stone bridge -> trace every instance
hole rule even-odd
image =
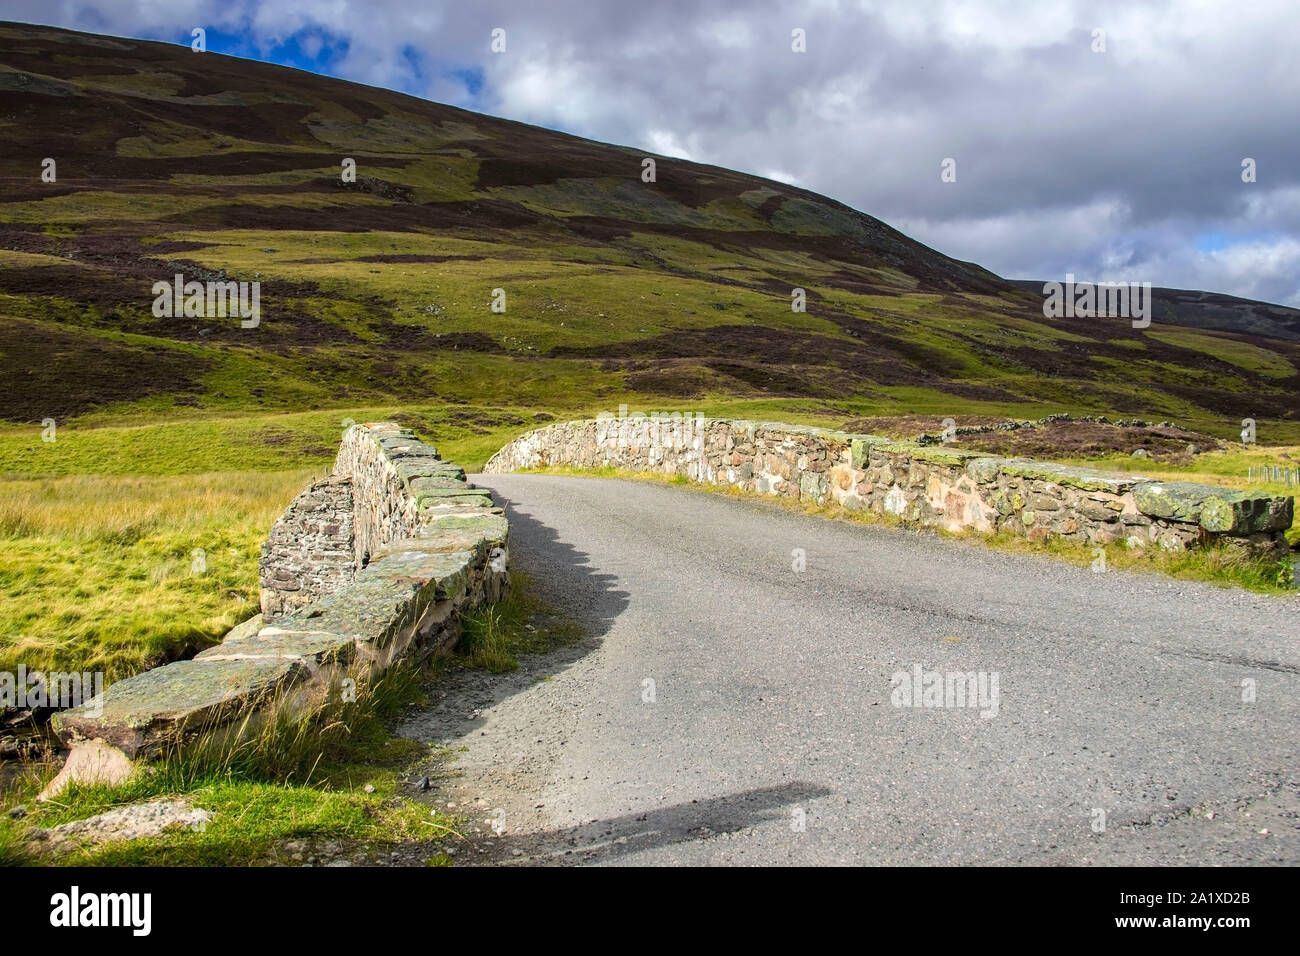
[[[190,659],[170,663],[118,682],[86,705],[55,715],[54,727],[74,751],[51,793],[73,778],[121,777],[132,758],[151,756],[197,735],[237,724],[250,714],[274,706],[295,709],[318,705],[346,679],[364,681],[406,655],[428,655],[456,641],[461,612],[499,598],[507,584],[507,521],[489,493],[466,482],[462,468],[441,459],[435,449],[393,423],[353,425],[344,433],[332,474],[301,492],[274,526],[261,556],[261,613],[228,633],[221,643]]]
[[[509,443],[486,463],[485,474],[548,466],[607,467],[685,477],[695,482],[820,503],[829,502],[947,531],[1008,532],[1034,539],[1057,538],[1096,545],[1124,542],[1129,546],[1182,550],[1222,542],[1260,556],[1281,557],[1289,550],[1284,533],[1292,524],[1293,498],[1121,474],[1024,459],[1001,458],[945,445],[929,445],[791,424],[709,419],[687,415],[665,420],[634,416],[559,423],[537,429]]]

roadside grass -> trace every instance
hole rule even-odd
[[[611,478],[687,486],[699,492],[740,498],[801,514],[871,526],[890,527],[957,540],[975,546],[988,546],[1004,552],[1052,557],[1079,566],[1098,567],[1099,552],[1105,555],[1105,568],[1164,574],[1177,579],[1200,581],[1226,587],[1236,586],[1262,593],[1294,596],[1294,567],[1287,559],[1279,562],[1250,559],[1226,544],[1206,549],[1171,552],[1153,548],[1132,549],[1118,543],[1103,547],[1053,538],[1037,542],[1005,530],[989,535],[972,532],[954,532],[918,525],[893,516],[848,509],[831,500],[819,505],[815,502],[765,495],[731,486],[701,485],[684,476],[632,471],[608,467],[593,469],[558,466],[521,469],[519,473],[559,475],[587,478]]]
[[[0,813],[0,865],[238,865],[297,865],[286,843],[339,844],[347,856],[370,858],[389,849],[459,837],[462,818],[436,811],[400,793],[400,774],[429,757],[429,747],[391,733],[391,723],[407,709],[423,703],[428,685],[451,667],[475,667],[500,672],[518,667],[517,654],[542,652],[580,638],[582,629],[535,596],[528,575],[513,571],[511,588],[498,604],[477,609],[464,617],[462,636],[454,652],[421,666],[408,659],[370,683],[358,682],[355,701],[344,700],[336,685],[318,706],[299,713],[276,707],[267,716],[245,720],[236,733],[200,728],[194,741],[141,765],[122,787],[74,786],[47,803],[33,799],[53,773],[53,768],[28,772],[0,796],[5,811],[21,802],[29,812],[21,820]],[[211,822],[197,831],[179,830],[154,837],[96,845],[64,844],[53,853],[28,839],[28,827],[48,828],[130,804],[165,798],[182,798],[214,815]],[[430,849],[429,865],[448,865],[451,859]]]
[[[447,660],[461,666],[476,667],[495,673],[515,670],[519,667],[518,655],[526,653],[543,653],[556,647],[574,642],[582,636],[581,628],[535,596],[530,578],[522,572],[512,571],[512,587],[505,597],[495,604],[477,609],[465,617],[457,656]]]
[[[258,550],[276,517],[309,480],[309,471],[237,472],[157,477],[76,476],[44,480],[0,481],[0,671],[15,671],[21,662],[30,670],[103,671],[107,683],[208,646],[258,609]]]
[[[0,817],[0,862],[63,865],[254,865],[295,863],[280,851],[285,841],[303,839],[342,841],[364,853],[389,845],[422,841],[456,832],[457,820],[397,795],[397,770],[425,752],[423,745],[391,735],[386,724],[407,706],[421,702],[425,673],[413,663],[396,666],[372,684],[359,684],[355,702],[333,692],[320,707],[295,714],[279,708],[255,725],[246,720],[238,735],[205,730],[185,750],[173,749],[154,761],[140,765],[127,783],[118,787],[74,786],[47,803],[32,800],[43,780],[36,776],[20,783],[4,800],[8,806],[25,800],[30,813],[20,821]],[[51,827],[145,800],[179,797],[214,814],[211,822],[200,830],[171,832],[155,837],[96,845],[63,845],[50,854],[25,840],[23,831],[30,826]]]

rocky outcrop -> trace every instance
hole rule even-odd
[[[364,680],[410,653],[430,654],[456,641],[462,611],[499,598],[507,584],[507,522],[488,492],[467,483],[461,468],[441,460],[435,450],[395,424],[354,425],[344,434],[332,475],[299,495],[276,524],[262,553],[262,616],[231,631],[221,643],[188,660],[153,669],[114,684],[84,706],[56,714],[53,726],[70,743],[99,740],[129,757],[149,756],[195,735],[250,722],[241,718],[272,707],[296,709],[312,706],[347,680]]]
[[[864,510],[950,531],[1009,532],[1035,539],[1052,537],[1098,545],[1123,542],[1130,546],[1181,550],[1223,540],[1261,556],[1281,557],[1287,549],[1284,532],[1291,525],[1294,501],[1288,497],[1191,484],[1159,482],[1139,475],[1117,474],[1033,460],[997,458],[947,445],[929,445],[791,424],[707,419],[660,421],[637,416],[555,424],[535,430],[509,443],[488,461],[484,472],[501,472],[542,466],[611,467],[684,476],[701,483],[732,486],[755,492],[818,502],[834,501],[850,510]]]

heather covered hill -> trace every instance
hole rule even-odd
[[[1179,314],[1160,314],[1148,330],[1119,319],[1044,319],[1040,296],[916,242],[869,216],[807,191],[733,171],[658,156],[655,183],[641,180],[643,153],[286,68],[171,45],[8,23],[0,26],[0,111],[5,169],[0,207],[0,419],[121,423],[363,407],[430,406],[449,433],[502,431],[626,402],[837,424],[869,415],[1117,414],[1175,421],[1228,437],[1245,417],[1272,423],[1272,437],[1300,436],[1300,344],[1259,334],[1181,327]],[[261,322],[252,330],[232,320],[155,316],[150,288],[180,272],[188,278],[261,282]],[[791,311],[794,288],[806,289],[807,312]],[[56,160],[57,181],[40,178],[45,157]],[[343,159],[356,162],[355,183],[340,179]],[[505,290],[505,311],[492,311],[495,289]]]

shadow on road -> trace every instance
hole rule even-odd
[[[708,839],[716,835],[738,832],[770,821],[788,827],[792,820],[792,809],[832,794],[832,790],[822,785],[797,781],[780,785],[746,790],[720,797],[692,801],[640,813],[632,813],[558,830],[501,836],[472,842],[487,852],[466,854],[459,859],[464,864],[574,865],[607,862],[627,854]]]
[[[433,704],[426,710],[407,719],[397,731],[404,737],[449,745],[479,729],[484,721],[482,713],[532,686],[536,681],[554,676],[597,649],[619,615],[628,605],[629,593],[616,588],[617,575],[601,572],[591,565],[589,554],[560,539],[557,531],[517,509],[504,493],[494,490],[494,498],[505,509],[510,526],[510,569],[530,575],[535,596],[581,626],[584,636],[574,644],[558,646],[543,654],[520,654],[518,670],[499,674],[478,670],[459,670],[443,675],[432,690]]]
[[[588,554],[561,540],[556,530],[536,520],[527,512],[519,510],[502,491],[493,491],[494,496],[505,511],[510,527],[511,568],[531,575],[538,597],[566,612],[582,625],[588,637],[601,638],[608,632],[614,621],[627,606],[630,594],[614,587],[618,579],[616,575],[601,572],[592,566]]]

